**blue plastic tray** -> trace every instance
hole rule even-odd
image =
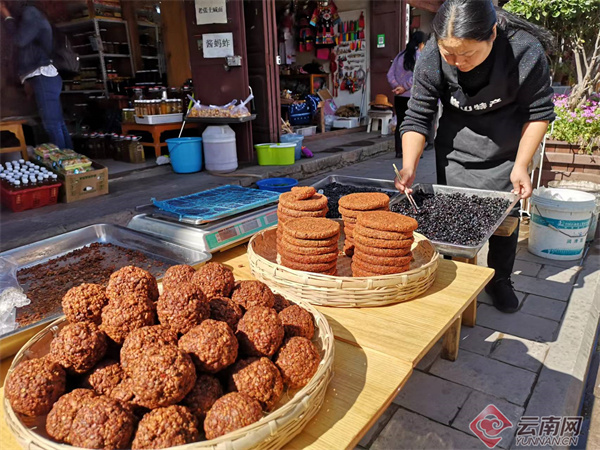
[[[153,204],[161,210],[176,215],[180,221],[190,221],[196,224],[207,223],[269,204],[277,202],[280,194],[276,192],[271,191],[246,188],[234,185],[227,185],[181,197],[160,201],[152,198]]]

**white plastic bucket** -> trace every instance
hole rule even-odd
[[[557,260],[575,260],[580,258],[583,252],[592,214],[595,208],[595,197],[591,194],[570,189],[542,188],[534,190],[531,200],[532,206],[529,241],[528,248],[531,253],[545,258]]]
[[[235,132],[227,125],[219,126],[208,126],[202,135],[204,147],[204,161],[206,170],[218,173],[225,173],[235,171],[238,166]]]

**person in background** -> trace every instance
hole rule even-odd
[[[543,138],[550,122],[555,118],[549,67],[546,51],[553,46],[552,35],[547,31],[494,6],[491,0],[447,0],[441,6],[432,23],[435,37],[427,43],[415,68],[414,83],[405,119],[401,127],[403,155],[403,167],[395,186],[402,192],[410,192],[427,134],[440,100],[443,108],[435,140],[436,164],[438,183],[461,187],[513,192],[524,199],[532,195],[528,166]],[[492,236],[489,241],[488,266],[496,271],[494,277],[486,287],[497,309],[504,312],[514,312],[520,307],[511,280],[518,240],[518,227],[511,237]]]
[[[426,34],[420,31],[416,31],[411,36],[405,49],[396,56],[387,74],[387,78],[390,85],[395,96],[394,101],[394,105],[397,121],[395,136],[395,142],[396,158],[402,158],[402,143],[400,133],[400,125],[403,121],[411,94],[411,88],[413,84],[413,73],[416,61],[419,57],[420,51],[424,46],[428,38]]]
[[[61,148],[72,148],[71,138],[64,121],[60,95],[62,88],[62,79],[57,70],[52,64],[53,37],[52,28],[44,14],[29,1],[14,0],[9,5],[5,2],[0,3],[0,11],[2,18],[2,24],[9,32],[15,45],[18,49],[17,60],[17,72],[23,84],[27,83],[32,90],[34,94],[43,126],[51,142]]]

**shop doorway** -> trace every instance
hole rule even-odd
[[[375,3],[368,0],[337,0],[275,0],[280,108],[281,119],[288,127],[284,130],[305,136],[305,140],[315,136],[338,130],[345,131],[360,130],[368,108],[369,96],[369,48],[370,38],[368,31],[371,5]]]

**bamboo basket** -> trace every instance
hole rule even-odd
[[[334,335],[324,316],[311,305],[296,302],[312,313],[315,320],[315,336],[313,340],[321,356],[321,362],[316,373],[307,385],[299,390],[285,392],[276,410],[266,415],[258,422],[215,439],[175,447],[184,450],[244,450],[248,449],[267,450],[275,450],[279,449],[301,432],[323,404],[328,385],[333,376],[334,342]],[[4,398],[4,407],[6,422],[22,447],[28,449],[72,450],[81,448],[52,441],[45,432],[45,416],[30,419],[14,412],[8,400]],[[7,374],[6,380],[21,361],[42,356],[49,352],[50,343],[67,321],[63,316],[51,324],[31,339],[16,355]]]
[[[414,232],[414,242],[412,247],[413,257],[409,271],[403,273],[370,277],[351,277],[351,259],[341,252],[337,262],[338,276],[323,275],[291,269],[279,264],[276,248],[276,226],[256,234],[249,242],[247,253],[252,275],[257,279],[269,285],[272,290],[291,300],[322,306],[347,307],[368,307],[388,305],[413,299],[428,290],[435,280],[438,266],[439,254],[431,242],[421,234]],[[344,238],[342,230],[338,247],[343,247]]]

